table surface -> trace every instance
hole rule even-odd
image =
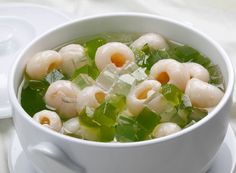
[[[219,43],[226,51],[231,59],[232,63],[236,68],[236,31],[235,33],[236,25],[236,0],[164,0],[166,1],[158,0],[107,0],[59,0],[55,1],[51,0],[43,0],[39,1],[35,0],[0,0],[0,4],[10,2],[19,2],[39,4],[55,8],[72,18],[77,18],[79,17],[97,14],[113,12],[141,12],[160,15],[172,18],[184,22],[188,23],[206,33]],[[7,152],[11,142],[11,137],[14,132],[14,127],[12,119],[0,120],[0,173],[9,173],[7,163]],[[230,123],[236,134],[236,92],[233,93],[233,103],[230,113],[231,111]]]

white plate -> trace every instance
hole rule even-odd
[[[209,173],[233,173],[236,162],[236,139],[234,135],[233,131],[230,125],[229,125],[227,133],[223,143],[218,152],[213,162],[211,168],[206,172]],[[14,137],[10,149],[9,147],[8,158],[8,163],[10,171],[10,173],[37,173],[27,159],[26,156],[22,150],[21,146],[18,139],[17,135],[14,135]]]
[[[21,3],[6,3],[0,5],[0,82],[0,119],[7,118],[11,116],[11,111],[9,106],[9,102],[7,88],[7,80],[9,71],[14,60],[19,52],[23,48],[31,41],[37,36],[54,27],[66,22],[70,20],[69,18],[57,10],[42,6],[38,5],[29,4]]]

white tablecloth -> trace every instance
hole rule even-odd
[[[218,42],[219,42],[226,51],[231,59],[236,68],[236,1],[234,0],[40,0],[42,1],[34,0],[0,0],[0,4],[8,2],[26,2],[44,5],[58,9],[68,15],[69,17],[76,18],[95,14],[113,12],[141,12],[161,15],[194,25],[196,27],[209,35]],[[7,151],[11,141],[10,136],[14,131],[14,127],[11,119],[7,119],[5,120],[0,120],[0,173],[8,173],[7,158]],[[234,102],[231,111],[231,117],[230,122],[235,132],[236,132],[236,93],[235,91],[233,96]]]

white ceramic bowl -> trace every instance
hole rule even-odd
[[[206,171],[220,146],[227,130],[229,108],[232,101],[231,97],[233,89],[234,77],[233,69],[230,61],[223,49],[215,42],[206,35],[191,27],[163,17],[143,14],[134,14],[126,13],[124,14],[112,14],[100,16],[84,18],[64,25],[50,31],[35,40],[20,54],[13,67],[10,77],[9,87],[10,99],[14,114],[14,121],[17,133],[23,148],[29,159],[38,169],[45,173],[50,173],[54,172],[61,173],[71,172],[84,173],[179,173],[202,173]],[[192,46],[210,58],[214,63],[219,65],[224,77],[226,90],[225,94],[221,101],[213,111],[203,119],[194,125],[175,134],[158,139],[133,143],[104,143],[87,141],[65,136],[47,129],[33,121],[29,115],[22,108],[17,99],[17,91],[23,75],[26,63],[30,57],[37,52],[42,50],[54,48],[61,44],[79,37],[97,34],[106,32],[156,32],[161,34],[167,38],[173,40]]]

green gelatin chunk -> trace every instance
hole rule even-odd
[[[125,115],[120,115],[118,118],[117,123],[118,123],[115,127],[115,136],[117,141],[122,142],[130,142],[137,141],[138,139],[137,135],[138,127],[137,123],[134,118],[129,117]]]
[[[149,108],[145,107],[140,113],[137,118],[138,119],[136,119],[139,125],[143,128],[149,133],[152,132],[152,131],[155,127],[160,121],[161,117],[157,114],[150,110]]]
[[[161,94],[159,93],[161,92],[157,91],[154,93],[146,99],[144,103],[147,107],[153,111],[158,114],[162,114],[163,112],[168,111],[173,109],[174,105],[170,102]]]
[[[113,127],[101,126],[100,129],[100,141],[105,142],[109,142],[113,140],[115,135],[115,128]]]
[[[137,118],[133,118],[126,115],[121,115],[119,116],[117,121],[118,123],[116,126],[116,139],[121,142],[126,142],[137,141],[146,140],[150,138],[150,134],[158,123],[160,122],[161,117],[149,109],[145,107],[138,116]]]
[[[93,60],[95,59],[95,55],[98,48],[103,45],[107,43],[107,41],[103,38],[98,37],[98,38],[93,39],[86,42],[85,44],[85,48],[88,56]]]
[[[84,125],[82,126],[91,127],[99,127],[100,123],[99,125],[95,120],[94,122],[93,115],[89,115],[86,109],[86,108],[80,113],[79,118],[80,124]]]
[[[136,136],[137,131],[135,127],[131,125],[125,124],[118,124],[116,127],[116,137],[117,141],[122,142],[130,142],[137,141],[137,134]]]
[[[152,50],[154,51],[150,51],[149,56],[147,60],[146,67],[149,71],[153,65],[160,60],[165,59],[167,58],[165,57],[160,56],[164,54],[163,53],[161,54],[160,55],[160,51],[156,50]]]
[[[126,105],[126,97],[122,95],[112,94],[111,93],[107,99],[107,103],[108,102],[117,109],[117,112],[119,112],[123,111]]]
[[[191,126],[195,124],[197,122],[193,120],[189,122],[184,128],[190,127]]]
[[[177,109],[175,107],[171,107],[171,108],[164,111],[160,114],[161,118],[161,122],[167,122],[171,121],[172,117],[177,113]]]
[[[218,65],[213,65],[209,67],[208,66],[208,70],[210,77],[210,81],[208,82],[214,85],[218,85],[223,83],[223,79],[220,69]]]
[[[186,126],[186,124],[185,120],[181,118],[178,114],[176,114],[171,118],[170,122],[173,122],[177,124],[182,128],[185,126]]]
[[[164,84],[163,86],[162,84],[161,91],[161,92],[166,99],[174,105],[176,105],[180,104],[181,100],[182,100],[183,92],[176,87],[175,85],[171,84]]]
[[[147,46],[144,46],[143,50],[139,50],[135,49],[134,52],[136,59],[135,59],[138,66],[142,67],[146,67],[147,71],[149,71],[154,64],[158,61],[162,59],[170,58],[169,57],[168,52],[160,50],[156,50],[152,49]]]
[[[93,117],[96,122],[102,126],[106,126],[109,127],[113,126],[116,122],[116,118],[118,114],[116,107],[112,105],[113,104],[107,102],[103,102],[99,107],[95,109],[94,115]]]
[[[198,57],[199,56],[199,52],[194,49],[191,47],[184,45],[185,46],[180,46],[175,48],[175,53],[178,58],[179,58],[180,62],[187,62],[192,61]]]
[[[79,75],[82,74],[88,74],[88,65],[85,65],[81,67],[77,69],[76,69],[72,75],[71,79],[73,80],[74,79]]]
[[[204,56],[199,54],[198,57],[193,60],[193,62],[197,63],[208,69],[208,68],[211,64],[211,63],[210,59]]]
[[[85,88],[85,87],[93,85],[95,82],[89,75],[85,74],[80,74],[71,81],[74,83],[81,89]]]
[[[178,112],[177,113],[180,118],[184,121],[184,126],[189,123],[189,117],[191,113],[191,108],[190,107],[188,108],[178,109]]]
[[[71,80],[75,79],[78,75],[82,74],[86,74],[88,75],[95,80],[99,74],[99,72],[95,64],[96,63],[91,62],[91,63],[85,65],[75,70],[73,74],[72,75]]]
[[[198,51],[191,47],[186,45],[181,45],[177,43],[172,42],[168,42],[170,48],[167,51],[168,55],[169,53],[169,58],[175,59],[176,60],[180,62],[194,62],[199,64],[207,68],[211,63],[210,59],[200,54]]]
[[[31,81],[27,81],[25,86],[22,88],[21,95],[21,104],[24,110],[31,116],[32,116],[36,113],[44,109],[46,109],[46,105],[44,101],[44,96],[46,92],[49,85],[48,84],[48,83],[42,81],[30,80]],[[33,105],[35,106],[32,106]]]
[[[144,51],[138,49],[134,49],[133,51],[135,56],[135,61],[137,65],[141,67],[145,67],[147,59],[148,59],[148,55],[146,55]]]
[[[192,108],[190,116],[190,120],[193,120],[197,122],[198,121],[205,117],[208,113],[207,111],[203,109],[193,108]]]
[[[40,93],[38,94],[44,95],[46,93],[48,86],[49,88],[49,83],[46,81],[33,80],[29,80],[25,83],[27,83],[25,88],[28,87],[32,90],[38,91]]]
[[[75,135],[80,138],[83,139],[93,141],[101,141],[101,134],[100,127],[96,127],[88,126],[81,124],[80,127],[79,131],[74,134]]]

